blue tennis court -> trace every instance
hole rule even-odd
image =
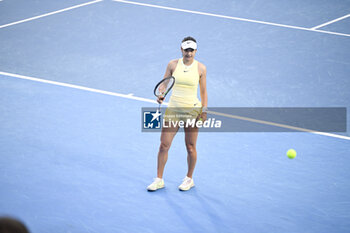
[[[350,232],[350,150],[349,119],[347,119],[347,132],[322,134],[301,132],[287,133],[255,132],[199,133],[197,146],[198,160],[194,176],[196,187],[187,192],[180,192],[177,187],[187,172],[186,151],[183,133],[178,133],[173,142],[164,174],[165,188],[156,192],[147,192],[146,188],[155,176],[160,133],[141,133],[141,107],[158,107],[153,92],[154,86],[163,76],[169,60],[181,57],[180,42],[186,36],[192,36],[198,40],[197,59],[207,65],[207,83],[209,107],[345,107],[350,108],[350,2],[345,0],[269,1],[226,1],[102,0],[91,1],[83,0],[47,1],[1,0],[0,8],[0,216],[13,216],[23,221],[32,232],[85,232],[245,232],[249,233],[262,232]],[[288,159],[285,152],[292,147],[298,152],[296,159]]]

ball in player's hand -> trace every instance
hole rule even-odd
[[[297,153],[296,152],[294,149],[289,149],[287,152],[287,154],[288,158],[293,159],[295,158]]]

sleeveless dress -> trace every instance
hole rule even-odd
[[[184,65],[183,58],[180,58],[175,69],[172,76],[175,78],[175,83],[172,90],[172,94],[170,98],[168,107],[165,113],[164,118],[166,120],[185,120],[191,118],[195,118],[201,113],[201,109],[202,105],[197,96],[197,92],[199,83],[200,76],[198,70],[198,61],[194,60],[192,64],[189,66]]]

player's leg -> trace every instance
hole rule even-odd
[[[185,129],[185,141],[187,152],[187,156],[188,170],[187,177],[192,178],[193,174],[197,159],[197,155],[196,146],[198,134],[198,128],[196,127],[188,127],[186,128]]]
[[[185,140],[187,152],[187,156],[188,170],[187,175],[184,179],[182,183],[178,188],[182,191],[186,191],[190,189],[194,186],[194,182],[192,178],[194,169],[196,164],[197,158],[196,144],[197,140],[198,132],[198,128],[196,127],[187,127],[189,128],[185,128]]]
[[[161,137],[161,141],[158,154],[157,171],[157,178],[154,179],[153,183],[150,184],[147,188],[148,191],[155,191],[164,187],[164,180],[162,179],[165,165],[167,161],[168,157],[168,152],[170,148],[172,141],[178,130],[178,127],[172,127],[168,128],[162,128]]]
[[[160,145],[158,155],[157,172],[157,176],[158,178],[162,178],[163,176],[164,168],[168,158],[168,152],[169,150],[174,137],[176,134],[179,128],[178,126],[174,127],[175,126],[172,126],[168,128],[162,128],[161,136],[160,141]]]

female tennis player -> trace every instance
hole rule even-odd
[[[187,37],[182,40],[181,46],[182,58],[173,60],[168,63],[164,77],[175,76],[175,83],[173,87],[168,107],[165,113],[164,120],[167,115],[174,113],[172,109],[185,111],[187,115],[189,114],[198,120],[201,118],[204,122],[207,118],[207,101],[206,76],[206,67],[201,63],[194,59],[197,49],[197,43],[195,39],[191,37]],[[166,128],[162,127],[160,147],[158,152],[157,177],[147,188],[150,191],[155,191],[164,187],[163,173],[168,157],[168,153],[173,139],[179,129],[179,125],[175,126],[171,125]],[[196,144],[198,133],[198,128],[194,126],[184,127],[185,135],[185,141],[187,152],[187,158],[188,170],[187,174],[179,188],[182,191],[186,191],[190,189],[194,186],[193,175],[197,158]],[[199,83],[201,101],[199,101],[197,95],[198,85]],[[161,104],[164,98],[158,97],[157,102]]]

